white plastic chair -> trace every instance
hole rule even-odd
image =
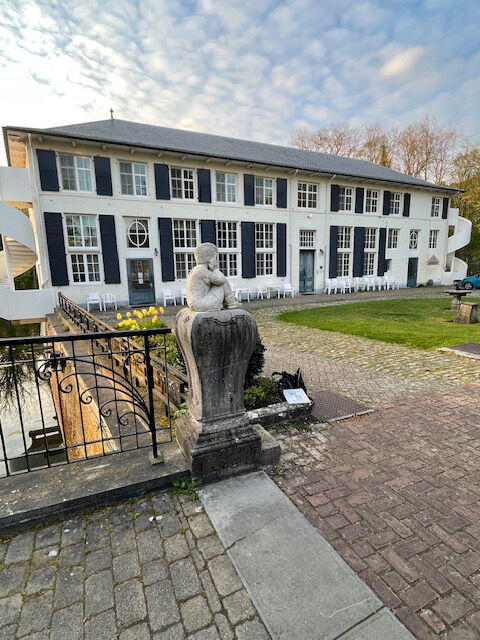
[[[163,290],[163,307],[167,306],[167,300],[171,300],[176,307],[176,298],[172,290]]]
[[[338,284],[338,280],[335,278],[331,278],[326,280],[326,283],[325,292],[330,295],[332,292],[336,294],[339,285]]]
[[[259,299],[259,298],[264,299],[264,295],[267,296],[268,296],[268,288],[261,285],[257,285],[257,289],[256,298]]]
[[[363,277],[356,277],[354,278],[353,279],[354,287],[354,291],[357,292],[361,290],[365,290],[366,285]]]
[[[354,283],[352,279],[348,278],[345,278],[341,280],[343,287],[343,293],[347,293],[347,289],[350,294],[354,288]]]
[[[292,285],[289,283],[285,283],[284,285],[283,294],[284,299],[288,293],[289,296],[290,294],[293,299],[294,295],[294,291]]]
[[[87,310],[89,313],[90,309],[90,305],[98,304],[101,311],[103,310],[102,305],[102,301],[99,293],[89,293],[87,296],[86,307],[87,305]]]
[[[107,305],[111,304],[117,311],[117,300],[115,296],[110,293],[106,293],[102,295],[102,301],[104,310],[106,311]]]
[[[375,282],[375,278],[374,278],[370,276],[364,278],[365,284],[365,290],[367,291],[371,291],[369,290],[375,291],[376,284]]]
[[[184,305],[186,304],[186,296],[187,294],[186,289],[181,289],[181,304]]]

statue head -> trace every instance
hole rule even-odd
[[[215,267],[218,266],[218,251],[217,247],[213,243],[206,242],[199,245],[195,250],[195,257],[197,265],[207,265],[211,267]]]

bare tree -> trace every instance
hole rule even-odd
[[[346,124],[340,123],[312,132],[305,128],[299,128],[289,142],[299,148],[322,152],[341,156],[354,157],[358,155],[358,150],[361,145],[361,131]]]
[[[384,129],[379,123],[365,126],[363,130],[363,139],[361,148],[359,153],[361,157],[371,162],[383,165],[391,168],[393,152],[392,143],[392,133]]]

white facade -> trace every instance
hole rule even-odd
[[[442,218],[442,198],[449,198],[452,191],[354,178],[346,178],[258,164],[214,158],[110,144],[76,141],[28,134],[14,145],[24,144],[23,164],[27,168],[0,169],[0,196],[5,201],[28,207],[35,245],[20,228],[27,217],[17,209],[19,237],[5,208],[1,211],[0,234],[8,237],[0,254],[0,276],[4,287],[13,288],[12,265],[9,256],[9,238],[25,244],[35,257],[40,288],[55,294],[60,291],[77,303],[85,304],[88,292],[113,293],[121,304],[133,303],[132,286],[144,285],[149,273],[143,273],[145,266],[151,266],[155,301],[162,304],[164,290],[170,289],[179,297],[186,284],[186,276],[195,244],[202,242],[200,221],[215,221],[218,242],[230,279],[240,287],[255,292],[258,285],[264,286],[291,283],[296,291],[307,288],[316,292],[323,291],[331,268],[330,257],[333,250],[342,254],[343,266],[353,276],[354,227],[367,228],[364,249],[364,268],[377,276],[380,248],[380,229],[386,229],[386,248],[387,272],[406,287],[409,258],[418,258],[417,283],[447,284],[466,275],[467,265],[454,257],[454,251],[469,243],[470,223],[448,206],[447,220]],[[64,246],[54,247],[65,257],[69,284],[53,285],[44,213],[61,214]],[[115,257],[106,255],[99,227],[99,216],[114,216],[120,283],[105,284],[105,262]],[[242,222],[255,222],[256,277],[244,278],[242,274]],[[162,257],[167,249],[161,245],[158,218],[172,219],[175,279],[166,281],[162,268]],[[55,152],[59,191],[42,191],[37,149]],[[112,195],[97,195],[93,156],[110,159]],[[154,163],[169,166],[170,200],[157,198]],[[286,275],[277,275],[278,240],[276,227],[286,224]],[[351,228],[351,248],[331,248],[330,227]],[[245,174],[255,176],[257,202],[264,197],[267,203],[247,207],[244,202]],[[198,169],[209,169],[211,202],[199,202]],[[398,213],[383,214],[384,192],[399,193]],[[287,180],[286,208],[277,207],[277,178]],[[341,191],[339,211],[332,212],[332,184]],[[363,189],[363,213],[355,213],[355,189]],[[313,282],[300,278],[301,269],[313,261]],[[26,303],[23,313],[16,309],[15,313],[23,318],[38,317]],[[409,217],[402,216],[405,194],[410,194]],[[177,175],[182,179],[182,193],[194,198],[177,197],[179,182],[173,182]],[[122,194],[121,168],[123,173],[123,191],[133,189],[138,195]],[[190,237],[186,244],[175,246],[185,234]],[[143,232],[148,227],[148,241]],[[25,185],[28,173],[29,189]]]

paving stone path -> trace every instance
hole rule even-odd
[[[300,425],[289,425],[272,432],[281,441],[282,456],[279,464],[270,469],[270,475],[341,555],[418,639],[479,640],[480,629],[480,362],[440,352],[424,352],[397,345],[284,324],[277,320],[278,308],[260,309],[255,312],[263,340],[267,347],[265,371],[302,367],[308,388],[314,392],[321,387],[350,396],[375,408],[374,413],[330,424],[320,424],[306,430]]]
[[[269,636],[199,501],[161,493],[115,506],[0,540],[0,640],[179,640],[269,640]]]

